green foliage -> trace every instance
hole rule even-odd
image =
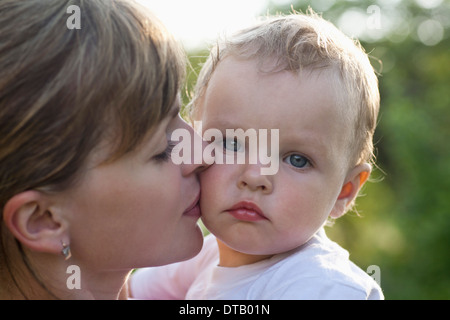
[[[450,119],[450,48],[449,27],[450,1],[441,1],[437,7],[427,8],[418,6],[424,1],[398,1],[377,1],[382,29],[362,31],[360,38],[364,48],[374,57],[373,64],[377,70],[381,67],[377,59],[381,60],[384,70],[380,70],[380,90],[382,99],[379,124],[375,137],[378,169],[372,174],[375,181],[367,183],[357,203],[358,214],[350,213],[337,221],[328,231],[329,236],[350,251],[352,260],[365,270],[370,265],[378,265],[381,269],[381,284],[387,299],[450,299]],[[338,25],[342,23],[346,12],[358,12],[370,18],[373,11],[368,10],[374,1],[294,1],[293,9],[305,12],[310,3],[327,7],[322,17]],[[273,1],[269,9],[270,13],[280,12],[288,13],[292,11],[291,5],[275,5],[284,1]],[[191,53],[191,65],[197,70],[208,52]],[[427,29],[426,20],[437,21],[442,29]],[[192,88],[196,76],[196,72],[190,72],[188,88]]]

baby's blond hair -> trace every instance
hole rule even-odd
[[[340,94],[338,98],[348,120],[354,123],[349,142],[352,151],[351,160],[354,164],[365,162],[372,162],[374,158],[373,147],[373,135],[375,130],[380,101],[377,77],[366,53],[358,42],[346,36],[333,25],[310,10],[307,14],[294,13],[286,16],[276,16],[268,17],[251,27],[242,30],[225,39],[220,39],[213,48],[199,75],[191,103],[187,106],[190,116],[194,119],[198,117],[199,103],[206,90],[210,79],[218,63],[226,57],[231,56],[247,59],[258,59],[261,65],[269,59],[276,62],[273,72],[286,70],[298,73],[303,70],[334,70],[339,75],[337,82]]]

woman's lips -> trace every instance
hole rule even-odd
[[[199,205],[200,193],[199,193],[194,201],[183,214],[183,215],[198,218],[200,218],[201,214],[200,206]]]
[[[257,205],[252,202],[248,201],[241,201],[233,206],[229,209],[225,211],[232,215],[235,219],[246,221],[251,221],[268,220],[266,216],[264,215],[262,211]]]

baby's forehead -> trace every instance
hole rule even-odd
[[[284,88],[288,87],[289,82],[296,82],[300,85],[304,85],[309,82],[313,82],[320,87],[320,92],[311,92],[311,99],[321,99],[325,95],[332,97],[332,102],[327,105],[331,111],[336,111],[348,121],[354,118],[354,109],[349,102],[346,88],[340,72],[337,67],[329,66],[325,66],[318,68],[307,67],[300,70],[289,70],[285,65],[279,64],[276,58],[254,59],[249,59],[233,56],[227,56],[218,63],[211,77],[212,82],[218,78],[225,79],[230,86],[242,79],[248,78],[248,75],[253,75],[253,78],[248,80],[256,80],[261,87],[260,93],[264,94],[266,90],[274,89],[274,93],[283,92]],[[207,94],[217,90],[222,90],[222,86],[217,86],[213,85],[209,85],[206,89]],[[284,100],[282,94],[279,94],[280,100]],[[330,112],[330,116],[335,116],[334,112]],[[302,104],[301,99],[297,103]]]
[[[209,117],[233,115],[233,120],[238,122],[241,116],[249,113],[255,116],[261,113],[266,114],[265,118],[258,118],[265,126],[271,123],[281,126],[291,124],[293,131],[297,122],[301,123],[304,118],[311,119],[311,126],[323,120],[339,122],[343,131],[348,125],[348,121],[352,118],[348,113],[350,108],[344,102],[339,74],[331,68],[313,69],[305,69],[300,71],[282,70],[274,70],[273,65],[263,64],[256,60],[245,60],[233,58],[227,58],[219,63],[212,77],[205,94],[203,110]],[[289,121],[282,122],[281,118]],[[252,122],[252,117],[248,120]]]

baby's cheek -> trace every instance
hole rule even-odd
[[[200,173],[199,177],[200,179],[201,189],[202,193],[207,191],[209,194],[213,194],[217,192],[226,190],[235,187],[237,182],[233,181],[235,174],[234,166],[225,164],[213,164],[206,170]]]
[[[221,203],[220,198],[223,193],[223,188],[225,184],[220,176],[219,171],[213,168],[218,165],[213,165],[204,172],[199,175],[200,179],[201,192],[200,205],[202,210],[202,214],[206,214],[213,210]]]
[[[327,215],[323,213],[324,209],[321,204],[316,202],[312,195],[311,195],[306,192],[295,192],[284,190],[278,199],[277,198],[278,207],[273,209],[277,212],[276,223],[278,228],[284,232],[286,236],[286,241],[294,241],[298,242],[307,241],[322,225],[326,219]]]

